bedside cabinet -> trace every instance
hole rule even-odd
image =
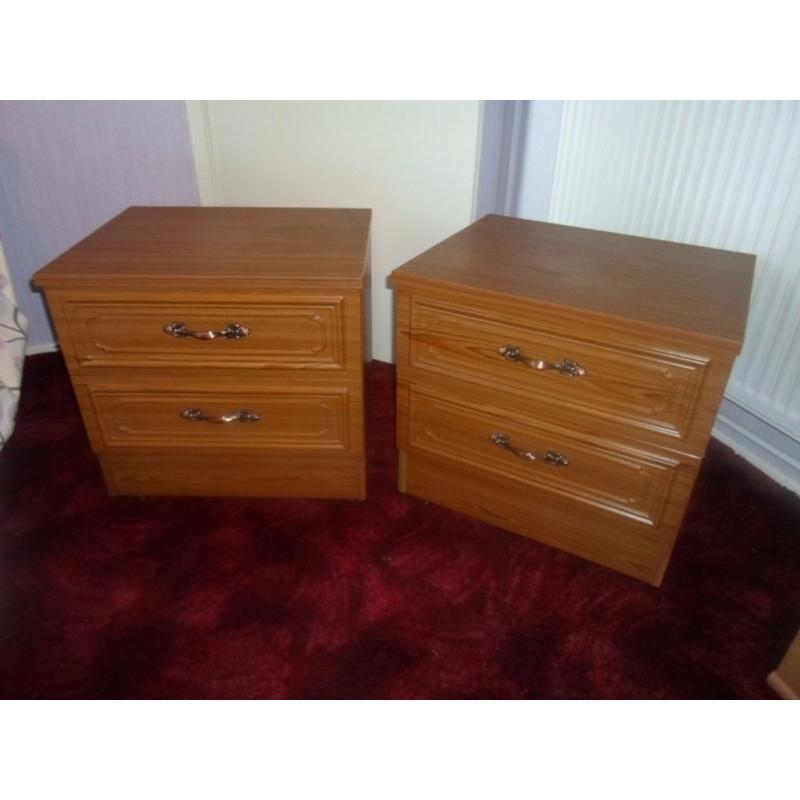
[[[110,494],[284,496],[365,498],[364,388],[363,367],[369,356],[369,210],[327,209],[133,207],[121,214],[35,274],[34,285],[43,287],[92,446],[100,460]]]
[[[398,391],[397,443],[400,454],[400,489],[657,585],[663,578],[736,354],[744,334],[755,256],[497,216],[487,216],[396,270],[390,279],[395,290]]]

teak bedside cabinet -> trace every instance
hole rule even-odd
[[[658,586],[662,581],[734,360],[743,341],[755,258],[750,255],[491,215],[480,220],[397,269],[390,279],[395,290],[398,391],[397,445],[400,450],[400,489],[560,548]]]
[[[172,495],[230,495],[365,498],[365,467],[363,369],[369,353],[370,210],[341,209],[170,207],[131,207],[38,272],[33,283],[44,289],[92,446],[98,456],[111,494]]]

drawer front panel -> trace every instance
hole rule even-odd
[[[448,303],[411,297],[410,309],[408,355],[410,367],[438,375],[445,375],[516,393],[523,398],[606,420],[611,424],[675,439],[687,439],[697,409],[709,362],[708,358],[651,347],[638,347],[633,336],[629,345],[611,344],[591,340],[591,328],[575,336],[535,326],[535,319],[529,327],[505,323],[476,308],[454,306]]]
[[[674,539],[674,530],[660,537],[641,536],[640,526],[619,517],[613,519],[594,513],[582,505],[565,503],[561,497],[539,492],[532,492],[528,484],[455,462],[412,450],[403,458],[406,475],[406,489],[409,493],[474,517],[496,526],[534,539],[651,583],[658,586]]]
[[[212,367],[310,369],[343,369],[345,365],[343,297],[313,299],[283,298],[247,303],[103,302],[66,300],[64,310],[76,362],[81,367],[147,367],[168,365],[172,367]]]
[[[350,446],[348,414],[354,410],[348,402],[350,391],[346,388],[289,388],[266,392],[206,391],[177,391],[147,392],[93,388],[81,397],[83,407],[89,406],[89,429],[97,440],[94,448],[103,451],[123,448],[202,449],[223,449],[298,452],[347,452]]]
[[[540,427],[510,422],[501,415],[491,415],[412,388],[408,397],[407,442],[402,427],[405,423],[401,418],[400,446],[479,468],[516,483],[528,493],[544,491],[563,498],[565,502],[578,503],[606,514],[622,516],[651,528],[659,527],[679,462],[660,456],[601,446],[583,441],[556,427]]]

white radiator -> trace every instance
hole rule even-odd
[[[758,257],[745,345],[732,373],[726,396],[796,440],[800,440],[800,101],[571,101],[565,103],[549,216],[550,221],[713,247],[755,253]]]

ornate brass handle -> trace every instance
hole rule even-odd
[[[178,338],[185,338],[189,337],[203,340],[207,340],[219,338],[238,339],[248,336],[251,332],[249,328],[239,323],[227,323],[221,331],[190,331],[184,322],[172,322],[164,327],[164,331],[169,334]]]
[[[216,416],[210,415],[204,415],[199,408],[187,408],[181,412],[181,417],[190,421],[200,421],[219,424],[238,422],[245,423],[257,422],[261,419],[260,415],[253,411],[244,409],[240,410],[233,414]]]
[[[501,432],[495,432],[490,435],[490,440],[499,447],[503,448],[508,450],[518,457],[525,460],[534,461],[541,460],[554,466],[567,466],[569,463],[569,459],[558,451],[548,450],[543,456],[530,451],[520,449],[512,445],[510,438]]]
[[[586,369],[573,360],[565,358],[558,362],[554,363],[539,359],[530,358],[523,355],[519,347],[512,345],[505,345],[497,349],[498,353],[506,359],[519,362],[535,370],[541,371],[548,370],[556,370],[562,374],[572,377],[580,377],[586,375]]]

